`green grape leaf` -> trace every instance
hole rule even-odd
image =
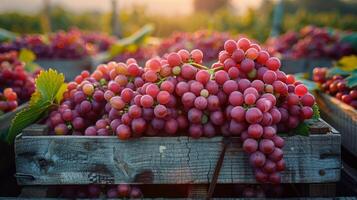
[[[29,103],[29,106],[33,106],[34,105],[38,102],[39,102],[41,98],[41,94],[40,92],[36,90],[31,96]]]
[[[51,102],[53,102],[54,101],[58,91],[59,91],[63,84],[65,79],[63,74],[56,71],[57,70],[50,69],[46,71],[41,71],[37,79],[36,80],[36,88],[40,93],[42,98]]]
[[[335,75],[347,76],[350,75],[350,72],[348,72],[343,70],[339,67],[334,67],[330,69],[329,69],[327,73],[327,77],[331,77]]]
[[[21,49],[21,50],[19,54],[19,60],[26,63],[32,63],[36,58],[36,57],[35,53],[28,49]]]
[[[305,136],[309,136],[309,126],[304,122],[301,123],[292,131],[298,135]]]
[[[357,70],[357,57],[356,55],[353,55],[349,56],[345,56],[340,59],[337,63],[338,67],[345,71],[350,72],[355,71],[353,70]]]
[[[315,103],[312,108],[313,108],[313,117],[311,118],[315,119],[319,119],[320,117],[320,113],[318,105]]]
[[[65,83],[63,83],[57,92],[57,93],[55,97],[55,103],[60,104],[63,98],[64,91],[65,93],[67,89],[67,84]]]
[[[12,143],[13,142],[17,134],[18,134],[25,128],[29,125],[37,121],[48,109],[52,104],[51,102],[47,101],[46,102],[42,102],[26,108],[18,113],[16,115],[12,121],[9,130],[7,137],[7,142]]]
[[[37,78],[35,82],[36,86],[36,91],[32,95],[29,104],[25,109],[18,113],[16,115],[12,121],[10,127],[8,134],[6,138],[9,143],[13,142],[17,134],[18,134],[26,127],[40,119],[49,109],[52,106],[60,103],[63,97],[63,93],[67,90],[67,86],[64,82],[64,75],[59,73],[54,70],[50,69],[46,71],[41,71]]]
[[[346,78],[346,85],[351,88],[356,87],[357,85],[357,74],[352,74],[352,75]]]

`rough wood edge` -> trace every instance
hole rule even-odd
[[[351,106],[344,103],[338,99],[320,91],[321,92],[317,92],[316,98],[316,102],[320,105],[321,115],[338,130],[341,135],[342,139],[342,145],[352,154],[357,158],[357,134],[356,130],[357,126],[357,111]]]
[[[357,110],[355,109],[351,106],[343,102],[336,98],[324,93],[320,92],[319,91],[319,95],[324,99],[328,100],[328,102],[332,102],[334,105],[338,107],[348,115],[355,121],[357,122]]]
[[[322,127],[310,127],[310,132],[311,135],[315,135],[326,134],[330,132],[337,133],[339,132],[336,130],[329,124],[325,121],[323,119],[319,118],[318,120],[313,119],[307,120],[305,121],[309,124],[317,123],[321,123]],[[58,137],[59,136],[49,135],[47,134],[49,130],[49,127],[43,124],[33,124],[22,130],[22,136],[44,136],[46,135],[54,137]],[[66,135],[63,137],[68,137],[73,135]],[[95,136],[89,136],[92,137],[97,137]],[[79,136],[82,137],[86,137],[84,136]],[[174,137],[178,137],[180,136],[176,136]],[[104,136],[99,136],[102,137]]]
[[[47,135],[49,128],[47,125],[41,124],[33,124],[29,126],[24,129],[23,128],[22,135],[23,136],[42,136]]]
[[[120,142],[115,136],[36,136],[36,138],[29,136],[25,136],[21,139],[28,139],[36,141],[39,140],[48,140],[52,142],[56,142],[53,140],[58,140],[65,139],[68,141],[72,141],[76,138],[83,140],[90,139],[106,139],[106,141],[114,140]],[[315,141],[326,137],[330,137],[329,141],[334,141],[334,149],[336,149],[337,141],[340,141],[340,135],[328,134],[330,135],[313,135],[308,137],[313,137]],[[175,138],[171,138],[151,137],[137,139],[139,140],[156,141],[160,140],[165,143],[165,141],[162,141],[164,139],[169,140],[189,141],[193,140],[186,136],[186,137]],[[324,181],[311,180],[307,181],[307,180],[301,182],[297,181],[290,182],[288,181],[283,183],[315,183],[332,182],[340,180],[340,173],[338,172],[334,177]],[[336,157],[338,163],[338,168],[342,167],[341,166],[340,162],[340,152],[335,151],[331,152],[330,151],[326,152],[322,149],[319,155],[325,157],[331,156]],[[200,141],[198,140],[194,140],[201,143],[205,143],[204,141],[211,142],[209,143],[216,142],[222,142],[223,138],[221,137],[216,137],[212,138],[204,138]],[[21,177],[25,178],[32,175],[27,174],[26,170],[21,173],[16,173],[17,177],[21,178]],[[51,182],[43,183],[21,183],[24,185],[46,185]],[[174,182],[166,181],[161,182],[155,182],[158,184],[173,184]],[[138,181],[134,181],[139,184],[149,184],[152,182]],[[323,167],[319,173],[325,173]],[[236,182],[239,183],[254,183],[249,181],[247,182]],[[194,182],[197,183],[201,183],[203,184],[208,182]],[[299,137],[305,138],[304,136],[293,136],[301,138]],[[234,140],[240,140],[237,138],[231,138]],[[231,182],[226,182],[224,181],[220,183],[229,183]],[[70,182],[66,183],[61,184],[70,184]],[[126,180],[132,182],[133,180]],[[56,183],[51,183],[52,184],[58,184]],[[176,183],[181,183],[181,182],[175,182]],[[182,182],[182,183],[186,183],[187,182]],[[99,182],[104,183],[105,182]],[[118,183],[120,182],[115,182]]]

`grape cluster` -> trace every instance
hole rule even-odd
[[[138,62],[148,60],[146,59],[150,58],[157,53],[156,52],[154,48],[150,46],[140,46],[133,50],[128,50],[130,49],[125,50],[119,54],[109,60],[111,61],[120,62],[124,62],[129,59],[132,58],[138,61]]]
[[[34,52],[37,58],[42,59],[51,59],[55,58],[66,59],[79,59],[87,56],[96,54],[98,52],[108,50],[111,45],[115,43],[116,39],[107,35],[98,33],[86,33],[82,32],[77,29],[72,29],[67,32],[61,31],[52,34],[44,35],[25,35],[16,39],[15,41],[0,44],[0,53],[12,51],[19,51],[24,48],[28,49]]]
[[[117,39],[114,37],[104,33],[94,32],[87,32],[89,33],[83,32],[79,32],[81,31],[77,29],[73,29],[70,31],[76,31],[80,33],[81,33],[81,37],[84,41],[87,44],[91,44],[95,46],[99,52],[107,51],[116,41]]]
[[[313,113],[314,98],[303,84],[295,80],[294,76],[286,74],[279,70],[281,64],[279,59],[271,56],[258,45],[243,37],[238,41],[228,40],[224,43],[224,49],[219,53],[218,60],[210,69],[202,65],[204,55],[201,50],[195,49],[190,52],[184,49],[167,54],[164,58],[154,57],[147,61],[144,68],[140,67],[135,59],[129,59],[124,63],[112,62],[100,65],[92,74],[86,72],[76,77],[74,82],[69,83],[68,90],[64,95],[64,100],[58,109],[52,112],[47,122],[56,134],[109,135],[116,135],[119,139],[124,140],[134,137],[149,136],[168,136],[187,135],[194,138],[219,136],[240,136],[243,142],[243,149],[249,156],[250,163],[255,171],[256,179],[260,182],[280,183],[280,172],[284,170],[285,166],[282,149],[285,141],[277,135],[278,131],[286,131],[296,128],[303,120],[311,118]]]
[[[18,105],[17,98],[17,94],[11,89],[13,88],[5,88],[2,94],[0,91],[0,111],[4,113],[14,110]]]
[[[329,68],[315,68],[313,71],[313,80],[321,85],[321,87],[322,91],[331,95],[342,101],[347,104],[351,105],[353,108],[357,109],[357,87],[355,87],[351,88],[346,85],[346,81],[344,77],[340,75],[335,75],[331,77],[327,77],[328,69]]]
[[[219,53],[223,48],[224,42],[233,37],[229,33],[225,32],[218,32],[205,30],[201,30],[192,33],[184,32],[177,32],[171,35],[170,37],[163,39],[157,49],[158,55],[163,55],[169,52],[176,52],[182,49],[186,49],[190,50],[195,49],[199,49],[203,52],[205,56],[204,58],[204,62],[208,62],[212,61],[216,59]]]
[[[284,34],[276,38],[272,38],[267,41],[266,45],[270,53],[274,55],[282,54],[284,57],[296,59],[301,58],[325,58],[338,59],[344,56],[353,54],[353,49],[350,44],[341,42],[339,34],[335,30],[335,33],[329,33],[327,29],[323,28],[319,28],[314,26],[306,26],[298,32],[291,31]]]
[[[0,91],[3,91],[0,94],[0,111],[7,112],[15,109],[19,103],[21,104],[30,99],[31,95],[35,90],[34,78],[37,74],[38,70],[34,73],[30,73],[25,70],[25,64],[19,61],[17,52],[11,51],[11,52],[0,54]]]
[[[126,198],[135,199],[144,197],[139,187],[125,184],[120,184],[118,185],[90,185],[66,186],[62,186],[60,189],[60,197],[67,198],[100,198],[98,197],[107,198]]]

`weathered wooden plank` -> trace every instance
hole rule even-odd
[[[306,120],[307,125],[309,126],[309,130],[310,134],[326,134],[332,132],[336,132],[332,127],[323,120],[321,118],[319,119],[312,119]],[[27,136],[39,136],[48,135],[49,128],[46,125],[42,124],[33,124],[29,126],[22,131],[22,135]]]
[[[280,60],[282,64],[281,70],[288,74],[303,73],[308,73],[311,77],[314,68],[317,67],[332,67],[334,62],[330,59],[326,58],[314,59],[310,58],[306,59],[305,58],[299,59],[294,59],[284,58]]]
[[[22,185],[80,184],[96,183],[101,184],[115,184],[125,182],[131,183],[180,184],[206,184],[210,182],[217,160],[222,149],[222,137],[194,139],[187,137],[144,137],[123,142],[112,136],[105,137],[67,136],[23,136],[17,138],[15,146],[17,173],[18,182]],[[284,149],[287,169],[283,174],[282,183],[307,183],[330,182],[338,181],[340,177],[341,162],[340,157],[340,135],[328,134],[327,135],[295,136],[285,138],[286,142]],[[228,147],[222,168],[217,183],[256,183],[252,170],[248,163],[248,158],[243,152],[238,138],[232,138],[232,142]]]
[[[288,74],[293,74],[297,73],[306,72],[307,70],[307,60],[305,59],[289,59],[283,58],[282,60],[281,58],[282,67],[281,65],[281,70]]]
[[[48,131],[49,127],[47,125],[43,124],[33,124],[28,127],[24,129],[23,128],[22,135],[25,136],[34,136],[47,135],[48,133]]]
[[[49,69],[50,68],[55,69],[65,75],[66,80],[70,81],[72,80],[84,70],[91,70],[91,59],[89,56],[87,57],[76,60],[66,59],[44,59],[36,60],[35,62],[45,69]]]
[[[311,120],[306,120],[307,125],[309,126],[309,130],[310,134],[325,134],[331,132],[331,126],[330,126],[325,122],[321,119],[309,119]]]
[[[321,114],[323,118],[340,132],[342,141],[342,145],[350,152],[357,157],[357,111],[352,107],[342,102],[336,98],[332,97],[327,94],[322,93],[318,93],[316,101],[319,105]]]
[[[10,126],[12,120],[18,112],[19,112],[25,108],[26,108],[27,104],[26,102],[18,107],[13,111],[6,113],[0,116],[0,138],[6,138],[8,130]]]

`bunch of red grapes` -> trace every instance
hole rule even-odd
[[[117,55],[113,58],[112,57],[111,61],[120,62],[124,62],[129,59],[131,58],[136,60],[139,62],[147,60],[147,59],[153,57],[151,56],[156,55],[155,49],[153,47],[149,46],[139,46],[138,48],[133,51],[131,51],[127,50]]]
[[[70,186],[63,186],[60,190],[60,197],[67,198],[100,198],[98,197],[107,198],[130,198],[136,199],[144,197],[139,187],[125,184],[120,184],[118,185],[106,185],[108,186],[100,185],[88,185],[82,186],[84,185]]]
[[[72,29],[67,32],[61,31],[51,34],[43,36],[41,35],[27,35],[18,38],[14,41],[0,44],[0,53],[12,51],[19,51],[24,48],[28,49],[34,52],[37,58],[42,59],[51,59],[55,58],[66,59],[79,59],[87,56],[96,54],[98,52],[107,50],[111,45],[115,43],[116,39],[107,35],[98,33],[84,33],[76,29]]]
[[[95,46],[99,52],[107,51],[117,40],[115,37],[109,35],[104,33],[94,32],[83,33],[76,29],[71,30],[74,31],[76,31],[81,33],[81,37],[84,41],[86,43],[91,44]]]
[[[214,60],[218,57],[219,52],[223,50],[223,46],[225,41],[231,38],[230,34],[226,32],[215,32],[204,30],[200,30],[202,31],[197,31],[193,33],[183,32],[179,32],[175,33],[169,37],[164,39],[159,45],[157,50],[159,55],[163,55],[169,52],[176,52],[182,49],[189,49],[187,50],[199,49],[205,54],[203,62],[209,62]]]
[[[333,96],[347,104],[351,105],[353,108],[357,109],[357,87],[355,87],[351,88],[346,85],[346,81],[344,76],[339,75],[335,75],[331,77],[327,77],[328,69],[329,68],[315,68],[313,71],[313,80],[318,83],[321,84],[321,90],[326,93],[331,94],[329,95]]]
[[[0,91],[0,111],[4,113],[14,110],[18,105],[17,98],[17,94],[11,89],[13,88],[5,88],[2,94]]]
[[[299,31],[301,32],[295,32],[291,31],[284,34],[276,38],[272,38],[268,40],[266,45],[270,53],[274,55],[282,54],[284,57],[296,59],[303,58],[325,58],[338,59],[344,56],[353,54],[353,49],[350,44],[341,42],[338,33],[329,33],[327,29],[313,26],[306,26]]]
[[[152,136],[170,136],[187,135],[193,138],[221,136],[240,136],[243,142],[243,149],[249,156],[250,164],[254,168],[257,181],[265,183],[281,183],[281,177],[280,172],[286,168],[283,158],[284,139],[277,135],[278,131],[287,131],[295,128],[303,121],[312,117],[315,100],[302,83],[295,81],[294,77],[279,70],[281,64],[278,58],[270,56],[268,52],[261,49],[259,45],[252,43],[245,37],[237,41],[227,40],[224,44],[224,49],[219,54],[218,60],[210,69],[202,65],[204,55],[201,50],[195,49],[190,52],[183,49],[168,54],[163,58],[155,57],[147,61],[144,68],[140,67],[134,59],[128,59],[126,63],[118,63],[112,62],[100,65],[92,74],[84,72],[68,85],[68,89],[65,93],[63,102],[58,109],[51,113],[47,122],[57,135],[71,134],[93,136],[98,135],[102,136],[115,135],[123,141],[133,137]]]
[[[18,105],[23,103],[29,100],[32,94],[35,90],[35,85],[34,78],[37,72],[33,73],[28,73],[25,69],[24,63],[23,63],[18,60],[18,56],[17,52],[11,51],[11,52],[0,54],[0,93],[0,110],[6,112],[14,110]]]

